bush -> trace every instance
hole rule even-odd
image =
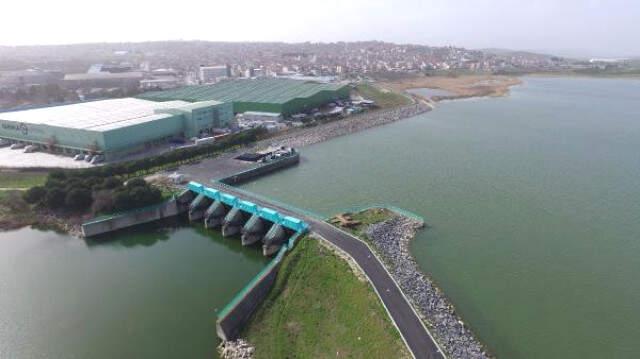
[[[36,186],[27,190],[23,195],[23,199],[28,203],[33,204],[41,202],[44,199],[47,192],[42,186]]]
[[[128,188],[141,187],[145,187],[148,185],[146,181],[144,179],[140,178],[134,178],[126,182],[126,187]]]
[[[118,211],[123,211],[143,207],[157,203],[162,200],[162,194],[160,190],[145,183],[144,185],[127,186],[116,191],[114,195],[113,204],[114,209]]]
[[[44,198],[44,204],[49,208],[53,209],[60,208],[65,205],[66,192],[59,188],[55,187],[48,190]]]
[[[119,187],[122,186],[122,181],[119,179],[113,176],[109,177],[107,177],[103,182],[101,187],[104,189],[114,189]]]
[[[83,188],[77,188],[69,191],[65,198],[65,204],[69,209],[76,210],[82,210],[86,209],[90,206],[93,201],[91,191]]]

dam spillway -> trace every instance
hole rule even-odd
[[[261,206],[216,189],[207,187],[197,182],[189,182],[186,191],[179,197],[191,200],[188,205],[189,220],[193,222],[202,220],[206,228],[220,228],[224,237],[240,235],[242,244],[246,246],[262,243],[263,255],[268,256],[275,254],[292,235],[306,231],[308,225],[300,219],[284,215],[273,209]]]

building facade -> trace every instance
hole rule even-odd
[[[36,145],[43,150],[68,154],[84,153],[103,154],[108,159],[112,159],[178,138],[206,137],[212,133],[214,129],[228,127],[233,118],[232,104],[215,101],[206,101],[191,103],[180,101],[173,101],[161,103],[131,98],[124,98],[34,109],[22,111],[0,113],[0,138],[10,141]]]

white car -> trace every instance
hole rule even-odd
[[[75,155],[73,159],[76,161],[79,161],[84,160],[85,156],[84,154],[79,154]]]
[[[10,149],[21,149],[25,147],[25,144],[21,143],[15,143],[10,146]]]
[[[26,153],[32,153],[37,151],[38,147],[33,145],[29,145],[25,147],[23,152]]]
[[[84,159],[86,162],[90,162],[93,158],[94,157],[90,154],[87,154]]]

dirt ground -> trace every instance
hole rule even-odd
[[[443,76],[418,76],[380,83],[380,85],[397,91],[404,91],[409,89],[426,88],[441,89],[455,94],[451,96],[436,96],[431,99],[436,101],[446,99],[486,96],[503,96],[508,93],[510,87],[521,83],[521,80],[515,77],[492,75],[462,75],[457,77]]]

